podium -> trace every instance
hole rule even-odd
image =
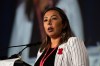
[[[12,59],[0,60],[0,66],[32,66],[30,65],[25,62],[21,60],[19,59],[21,58],[16,58]]]
[[[14,64],[14,66],[32,66],[30,65],[25,62],[20,60],[16,60]]]

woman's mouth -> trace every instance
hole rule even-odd
[[[52,32],[53,30],[52,26],[51,28],[50,26],[48,29],[48,32]]]

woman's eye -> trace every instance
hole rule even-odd
[[[44,22],[48,21],[46,20],[48,19],[44,19]]]
[[[55,18],[52,18],[53,20],[57,20],[56,16]]]

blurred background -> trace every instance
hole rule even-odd
[[[70,24],[72,30],[74,34],[85,42],[85,46],[86,46],[88,51],[89,57],[90,66],[100,66],[100,30],[100,4],[99,0],[1,0],[0,5],[0,59],[6,59],[15,54],[17,54],[26,46],[16,47],[10,47],[12,46],[25,45],[29,44],[33,44],[34,46],[29,47],[25,49],[22,53],[22,60],[23,60],[28,63],[32,65],[33,65],[36,58],[38,49],[40,45],[38,42],[41,42],[45,35],[42,24],[42,19],[41,17],[44,9],[49,7],[53,7],[55,6],[60,8],[63,9],[68,17]],[[38,45],[35,45],[36,44]]]

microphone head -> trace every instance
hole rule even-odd
[[[42,42],[38,42],[36,43],[32,43],[25,45],[28,47],[40,45]]]

